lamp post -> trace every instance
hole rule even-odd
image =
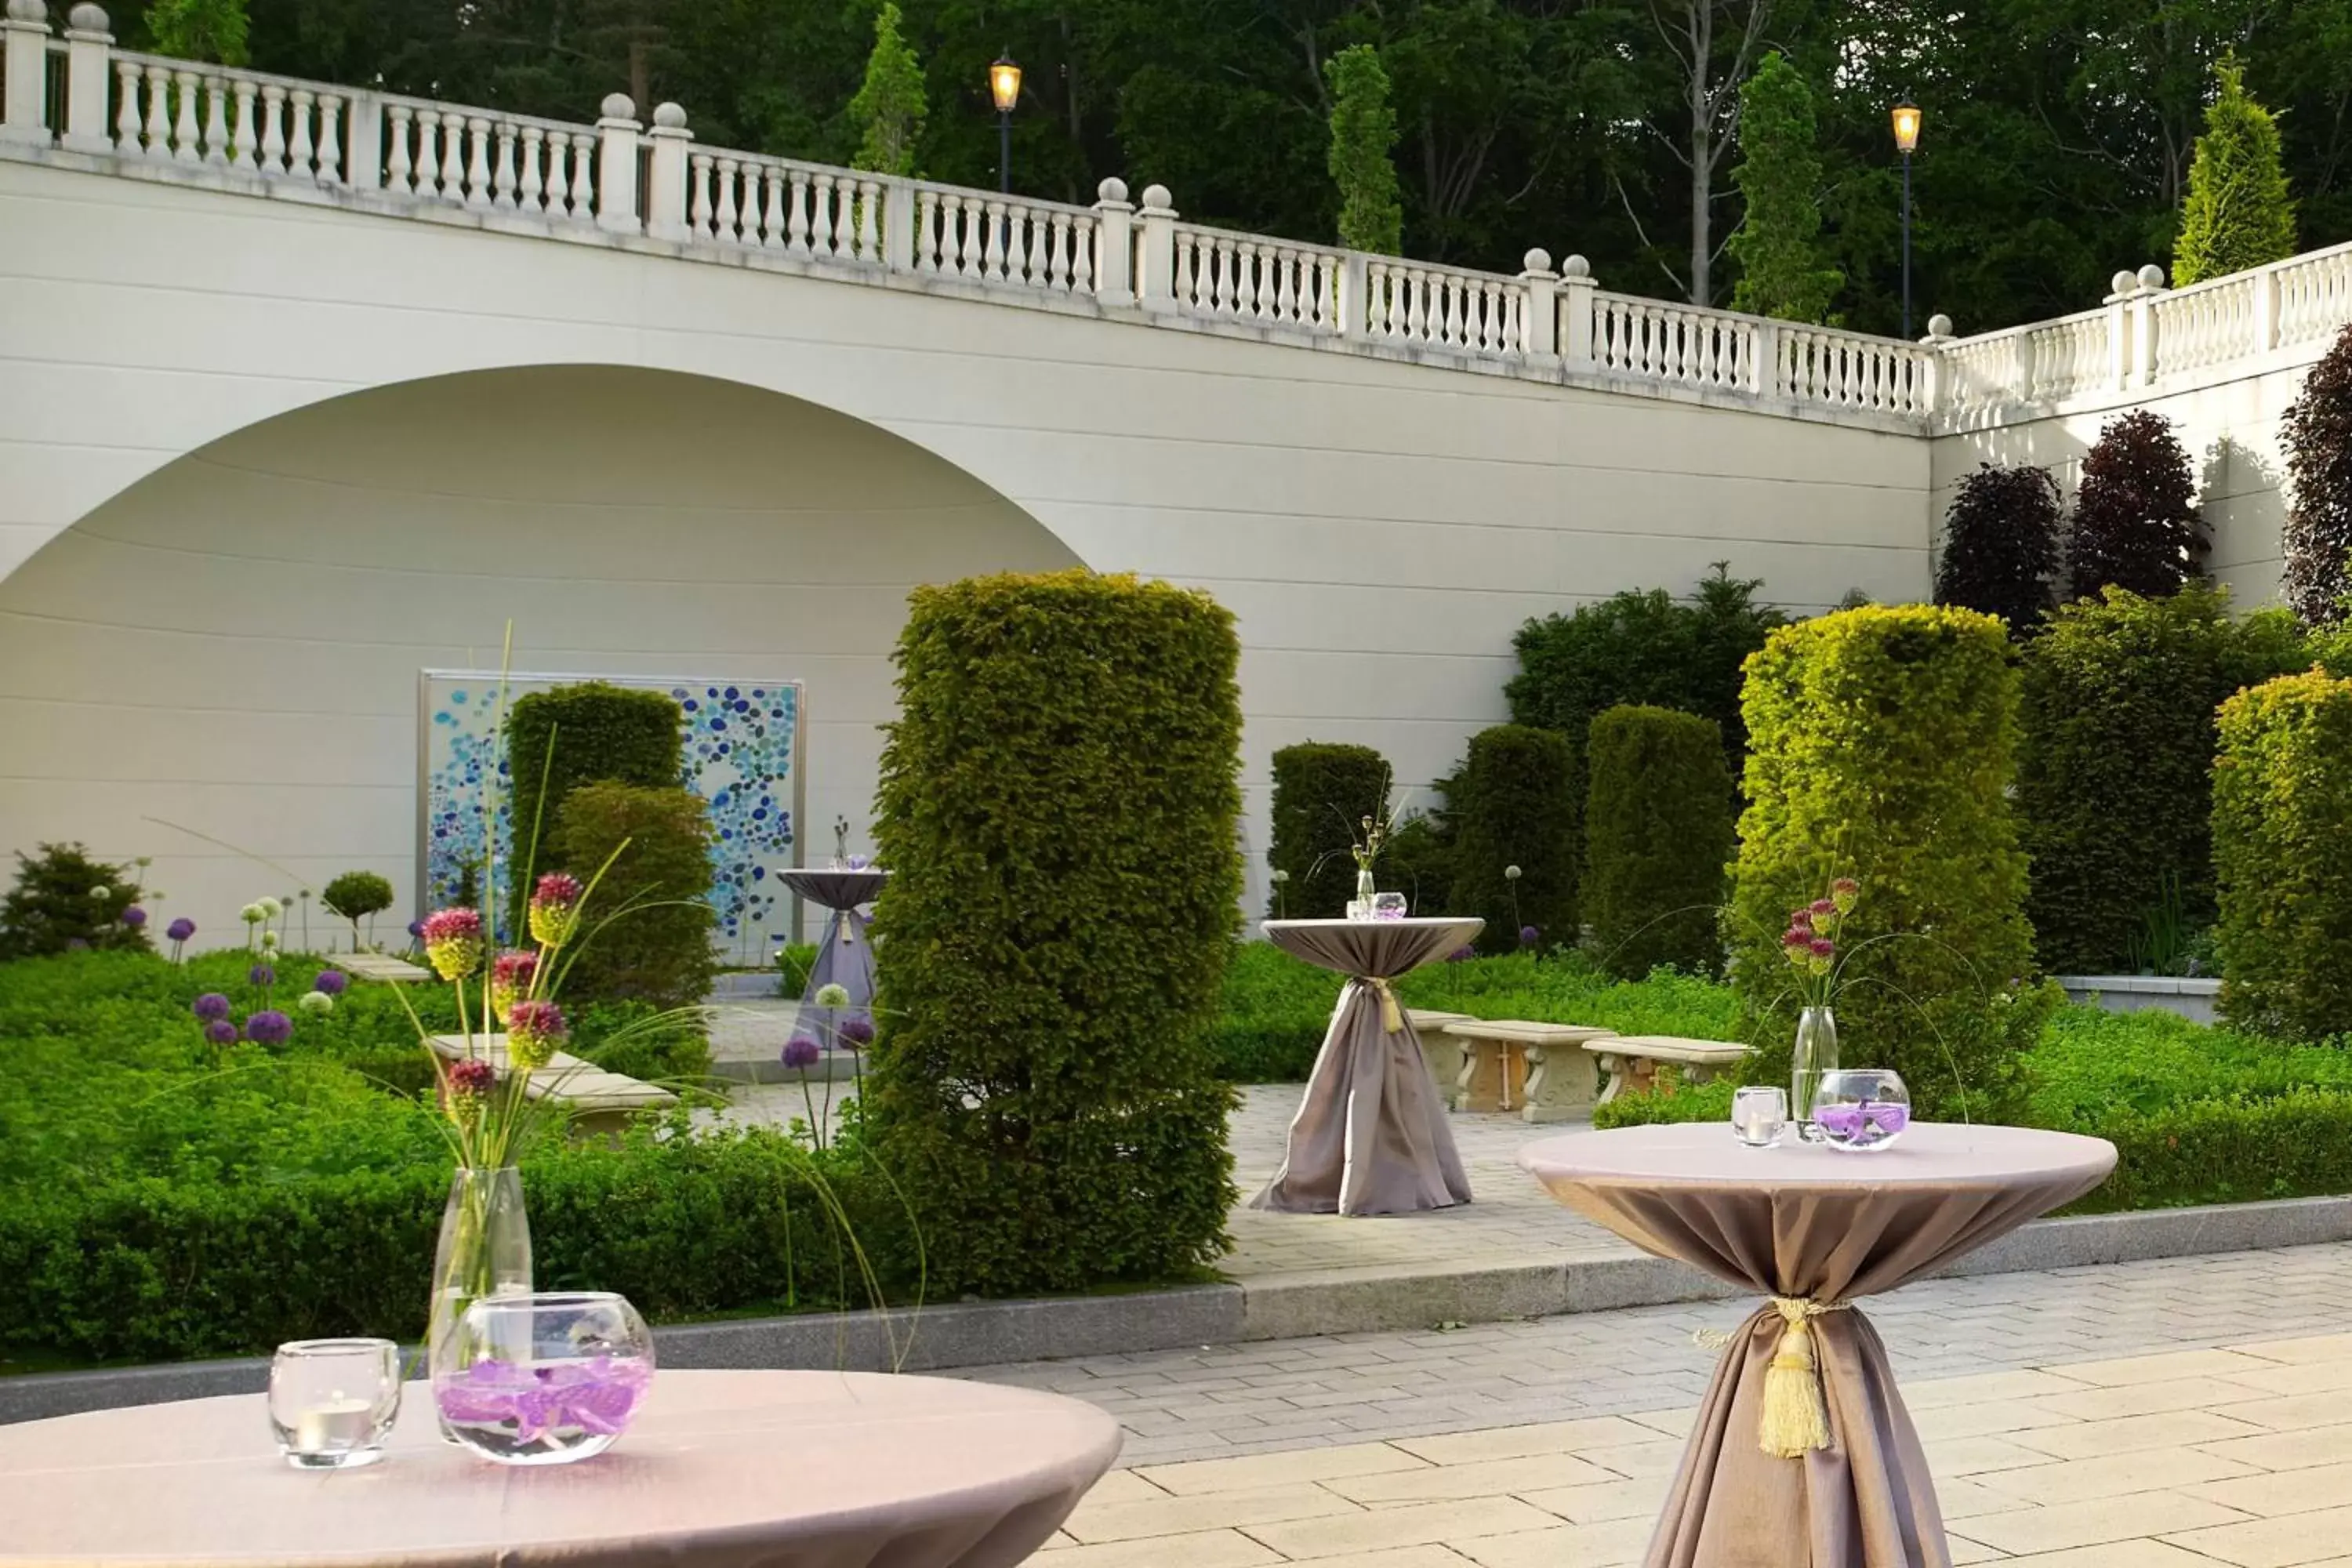
[[[989,82],[992,100],[998,113],[1000,138],[1000,191],[1010,195],[1010,133],[1011,115],[1019,101],[1023,69],[1008,57],[1000,56],[989,68]]]
[[[1892,109],[1892,124],[1895,143],[1901,155],[1903,173],[1902,225],[1902,336],[1907,341],[1911,334],[1911,160],[1918,142],[1922,119],[1921,110],[1906,98]]]

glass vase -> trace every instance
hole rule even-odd
[[[1376,885],[1373,870],[1369,865],[1360,864],[1357,871],[1355,897],[1349,909],[1349,918],[1357,920],[1370,920],[1373,916]]]
[[[436,1251],[427,1343],[428,1363],[434,1373],[460,1351],[458,1328],[476,1301],[504,1296],[529,1294],[532,1289],[531,1245],[520,1169],[509,1166],[495,1169],[459,1168],[454,1172]],[[457,1440],[444,1421],[443,1436]]]
[[[623,1297],[601,1291],[497,1296],[476,1301],[452,1331],[434,1369],[434,1395],[443,1428],[462,1445],[493,1462],[525,1466],[569,1463],[602,1453],[623,1433],[652,1380],[655,1365],[654,1342],[643,1319]]]
[[[1822,1075],[1839,1068],[1839,1051],[1835,1020],[1831,1007],[1808,1005],[1801,1010],[1794,1043],[1790,1107],[1801,1141],[1822,1142],[1822,1135],[1812,1118],[1812,1110]]]

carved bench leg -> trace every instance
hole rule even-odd
[[[1615,1053],[1603,1053],[1598,1056],[1598,1066],[1607,1076],[1606,1085],[1596,1100],[1596,1105],[1608,1103],[1617,1098],[1624,1088],[1629,1058]]]

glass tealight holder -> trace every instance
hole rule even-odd
[[[1377,921],[1402,921],[1407,917],[1407,896],[1401,892],[1379,892],[1373,896],[1370,918]]]
[[[433,1392],[445,1431],[457,1442],[491,1461],[518,1466],[560,1464],[588,1458],[610,1447],[625,1430],[653,1380],[656,1358],[652,1336],[643,1319],[624,1297],[604,1291],[489,1296],[476,1300],[434,1356]]]
[[[400,1350],[393,1341],[374,1338],[348,1338],[291,1342],[279,1346],[272,1362],[268,1400],[268,1415],[282,1452],[294,1468],[311,1469],[336,1469],[373,1464],[383,1457],[384,1442],[397,1416],[401,1398]]]
[[[1910,1099],[1901,1076],[1889,1069],[1862,1068],[1823,1072],[1815,1093],[1811,1119],[1827,1145],[1843,1151],[1865,1152],[1885,1148],[1910,1126]]]
[[[1781,1140],[1789,1124],[1787,1091],[1777,1085],[1739,1087],[1735,1092],[1731,1115],[1733,1130],[1740,1143],[1758,1148],[1776,1146]]]

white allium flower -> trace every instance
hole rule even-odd
[[[247,924],[257,924],[268,918],[260,905],[256,902],[244,906],[239,912],[240,919]]]
[[[284,907],[281,901],[272,897],[266,896],[257,901],[257,907],[261,910],[265,918],[275,918],[283,912]]]
[[[103,901],[110,898],[112,891],[111,888],[105,884],[99,884],[89,889],[89,897],[94,900]]]
[[[266,950],[275,950],[279,944],[279,935],[274,931],[263,931],[260,939],[262,947]]]
[[[1516,881],[1522,877],[1521,868],[1515,864],[1506,866],[1504,872],[1507,880]]]
[[[315,1015],[323,1015],[333,1011],[334,999],[328,994],[313,990],[303,994],[298,1000],[296,1005],[299,1010]]]

